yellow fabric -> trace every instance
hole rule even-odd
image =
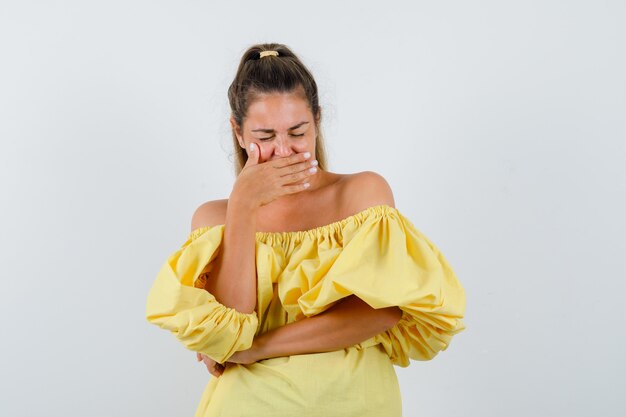
[[[397,305],[403,312],[402,318],[393,328],[353,346],[338,351],[265,359],[249,365],[230,364],[220,378],[211,377],[196,412],[196,417],[253,415],[258,416],[304,415],[311,416],[401,416],[401,398],[393,365],[407,367],[410,359],[429,360],[448,347],[452,337],[466,328],[463,321],[466,303],[464,290],[446,259],[432,242],[395,208],[378,204],[339,221],[310,230],[293,232],[256,232],[257,310],[251,314],[244,314],[221,304],[202,287],[209,276],[223,237],[224,225],[202,227],[191,232],[182,247],[172,254],[159,272],[149,294],[146,309],[147,320],[171,332],[190,350],[202,352],[223,364],[235,351],[249,349],[255,336],[292,322],[321,313],[346,297],[354,294],[376,309]]]

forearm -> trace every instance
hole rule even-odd
[[[260,359],[309,353],[325,352],[339,350],[362,342],[394,326],[402,315],[402,311],[397,307],[392,307],[381,309],[374,309],[356,296],[350,296],[324,312],[318,315],[300,320],[283,326],[255,338],[252,347],[255,351],[255,355]]]
[[[237,310],[243,313],[252,313],[256,306],[257,291],[256,266],[256,211],[235,201],[229,201],[227,210],[223,240],[215,266],[209,275],[205,289],[215,296],[217,301],[226,306]]]

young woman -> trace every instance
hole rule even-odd
[[[393,364],[406,368],[410,360],[429,360],[449,346],[452,336],[464,330],[465,291],[438,248],[395,208],[392,191],[383,177],[371,171],[340,175],[327,170],[320,125],[321,116],[316,83],[308,70],[291,50],[282,44],[261,44],[250,47],[243,56],[228,93],[232,114],[230,119],[236,153],[236,180],[228,199],[205,202],[193,213],[188,239],[168,259],[159,272],[147,299],[146,320],[170,331],[206,365],[212,375],[194,416],[235,416],[401,416],[401,397]]]

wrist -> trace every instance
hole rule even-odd
[[[228,200],[227,209],[227,215],[230,214],[243,215],[250,216],[251,220],[255,220],[257,212],[258,212],[259,206],[249,199],[250,198],[241,197],[235,193],[231,193]]]
[[[267,359],[271,357],[267,348],[268,344],[267,332],[265,334],[255,337],[252,344],[251,349],[253,352],[256,361]]]

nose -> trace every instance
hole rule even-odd
[[[285,137],[281,135],[277,135],[275,143],[274,153],[279,157],[284,157],[289,156],[294,153],[294,152],[289,142]]]

